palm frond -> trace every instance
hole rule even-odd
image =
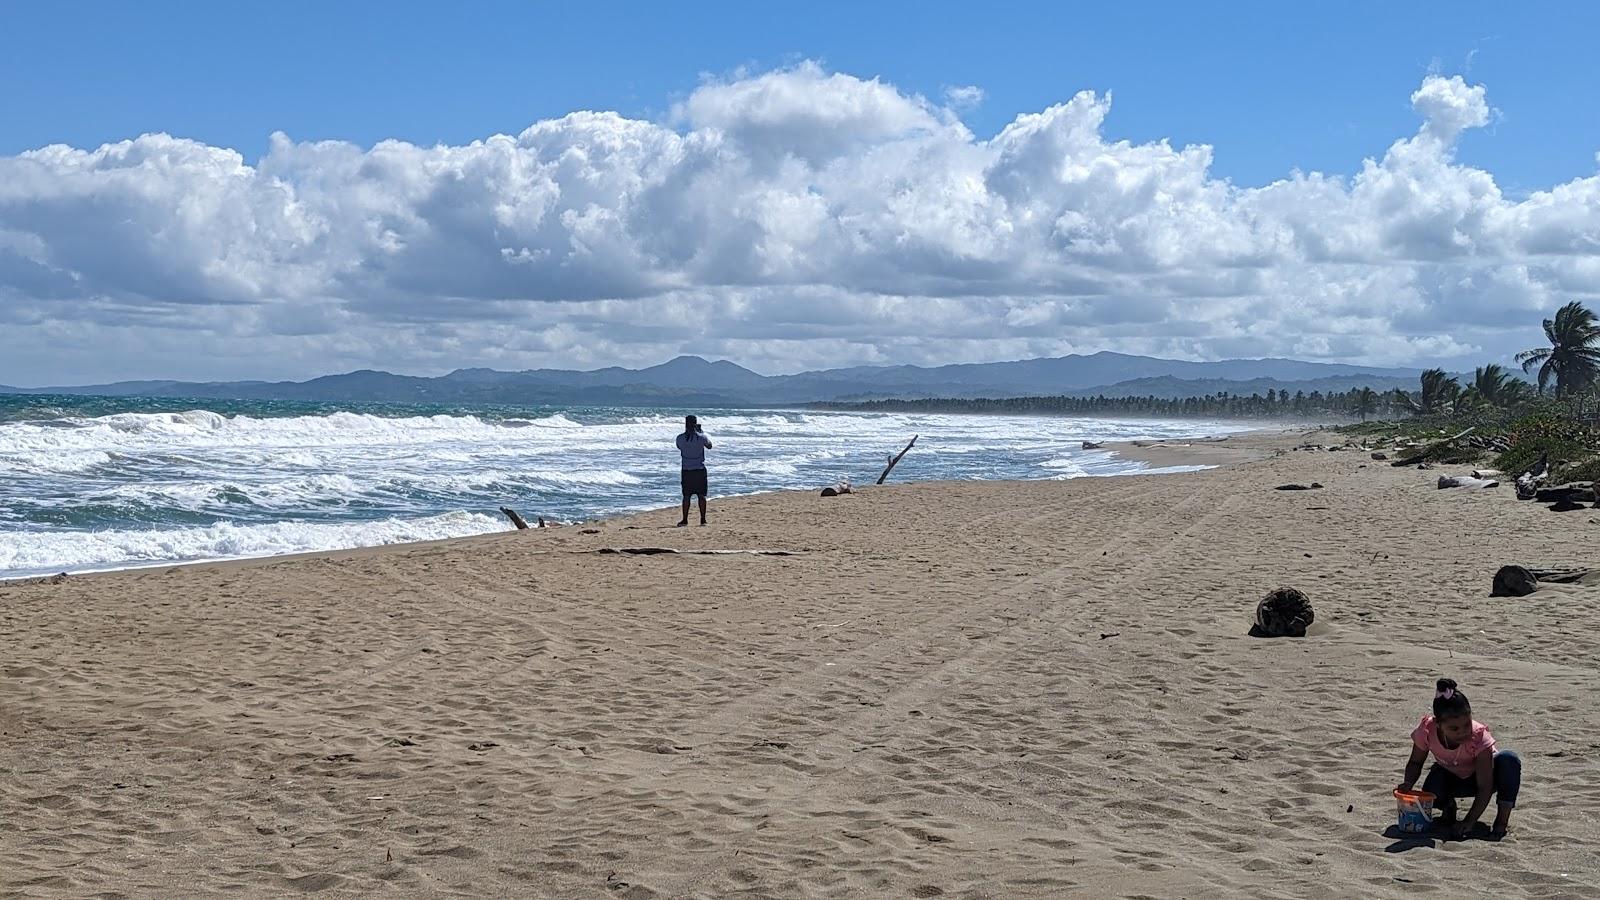
[[[1520,352],[1514,357],[1515,361],[1520,364],[1524,372],[1529,372],[1535,367],[1542,364],[1551,357],[1552,352],[1551,348],[1537,348]]]

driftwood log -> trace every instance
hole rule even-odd
[[[1596,499],[1596,490],[1593,482],[1574,482],[1569,484],[1552,487],[1544,487],[1536,489],[1534,500],[1540,503],[1559,503],[1565,501],[1585,503],[1594,503]]]
[[[1536,498],[1539,489],[1549,477],[1549,455],[1547,451],[1542,453],[1538,461],[1532,466],[1516,477],[1515,482],[1518,500],[1532,500]]]
[[[1538,589],[1540,584],[1600,584],[1600,571],[1568,568],[1546,569],[1509,565],[1499,569],[1494,576],[1491,597],[1518,597],[1530,595]]]
[[[1439,476],[1437,484],[1438,489],[1461,487],[1470,488],[1493,488],[1498,486],[1499,482],[1495,480],[1463,475]]]
[[[508,517],[517,530],[527,530],[529,527],[528,523],[514,510],[507,507],[501,507],[500,511]]]
[[[920,435],[914,435],[912,439],[900,453],[890,458],[885,468],[878,478],[875,484],[882,485],[894,467],[906,454],[914,445]]]
[[[852,489],[848,479],[842,479],[833,485],[821,489],[821,497],[833,497],[852,493]]]
[[[1082,441],[1082,450],[1094,450],[1103,448],[1103,442]]]
[[[1444,450],[1457,441],[1469,435],[1476,429],[1475,425],[1457,434],[1425,446],[1422,450],[1414,454],[1392,461],[1391,466],[1400,467],[1418,465],[1426,461],[1435,454]]]

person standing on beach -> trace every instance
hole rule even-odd
[[[704,451],[713,447],[712,443],[704,434],[695,415],[687,415],[685,422],[685,430],[676,436],[676,444],[681,457],[682,515],[677,527],[687,527],[692,497],[698,497],[698,502],[701,526],[707,525],[706,512],[708,482]]]

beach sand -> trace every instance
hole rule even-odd
[[[0,585],[0,896],[390,895],[397,896],[1414,897],[1436,892],[1521,897],[1600,896],[1600,662],[1600,589],[1488,598],[1498,565],[1595,563],[1600,510],[1558,514],[1498,491],[1435,490],[1436,472],[1392,468],[1358,453],[1283,452],[1297,437],[1241,436],[1218,445],[1140,451],[1155,464],[1229,463],[1194,474],[1022,483],[940,483],[868,488],[846,498],[781,493],[713,503],[711,528],[672,529],[676,508],[582,529],[534,530],[431,544]],[[1505,843],[1408,841],[1394,834],[1393,789],[1437,676],[1456,677],[1500,742],[1525,757],[1523,801]],[[1256,599],[1279,584],[1301,587],[1316,605],[1317,633],[1301,641],[1246,638]],[[580,551],[640,546],[795,550],[799,555],[601,555]],[[1323,491],[1275,492],[1277,483],[1314,481]]]

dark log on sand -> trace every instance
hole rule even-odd
[[[509,518],[517,530],[527,530],[529,527],[528,523],[514,510],[507,507],[501,507],[499,510]]]
[[[1249,633],[1253,637],[1305,637],[1308,627],[1314,622],[1314,613],[1308,598],[1299,590],[1283,586],[1266,595],[1257,605],[1254,621]]]
[[[1518,597],[1530,595],[1536,591],[1540,584],[1582,584],[1586,585],[1600,583],[1600,571],[1580,569],[1543,569],[1509,565],[1498,570],[1494,576],[1491,597]]]
[[[1103,442],[1082,441],[1082,450],[1094,450],[1103,448]]]
[[[1519,500],[1533,500],[1537,495],[1538,489],[1549,478],[1549,455],[1547,450],[1533,466],[1517,476],[1515,480],[1517,496]]]
[[[1564,501],[1583,503],[1594,503],[1596,499],[1596,491],[1593,482],[1576,482],[1554,487],[1536,489],[1534,500],[1540,503],[1560,503]]]
[[[1403,467],[1421,464],[1434,454],[1447,448],[1455,442],[1474,432],[1476,425],[1457,434],[1426,446],[1419,452],[1413,455],[1404,457],[1390,463],[1395,467]]]
[[[914,435],[912,439],[900,453],[890,458],[885,468],[875,483],[878,485],[882,485],[894,467],[906,454],[914,445],[920,435]]]

